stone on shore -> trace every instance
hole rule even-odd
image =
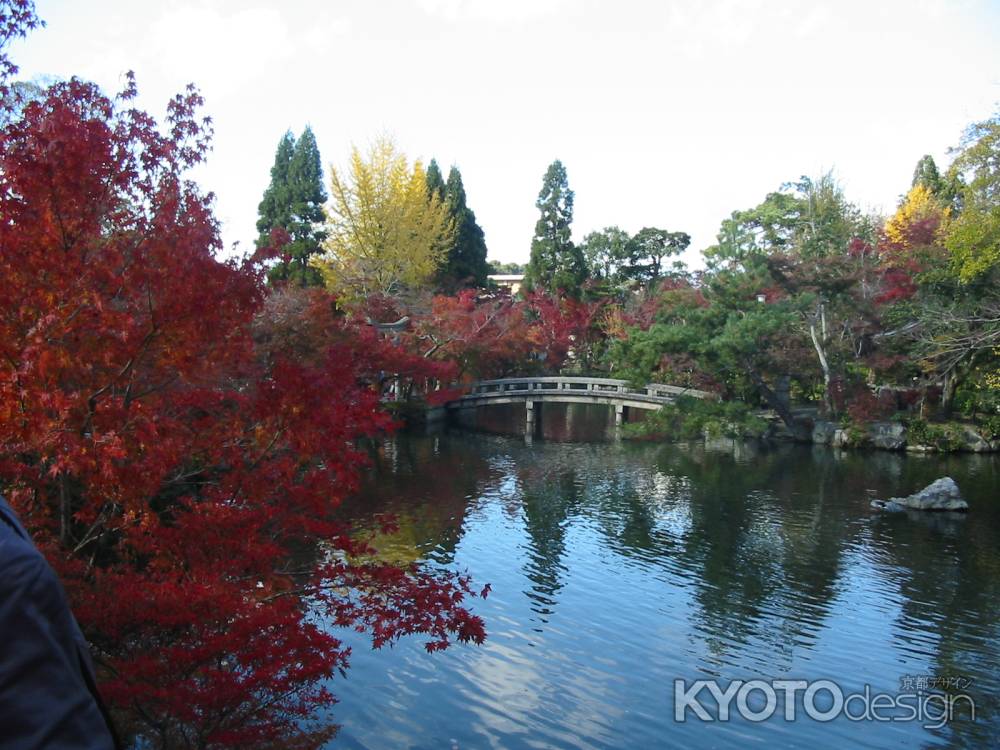
[[[887,450],[900,450],[906,447],[906,429],[905,425],[895,422],[877,422],[869,425],[868,430],[869,438],[874,447]]]
[[[817,444],[824,444],[828,445],[832,443],[834,436],[837,431],[837,427],[833,423],[826,421],[816,421],[813,428],[812,437],[813,442]]]
[[[980,434],[980,432],[968,425],[963,425],[959,433],[958,439],[961,441],[962,449],[967,451],[979,453],[989,452],[996,449],[993,445]]]

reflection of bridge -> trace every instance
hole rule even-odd
[[[537,406],[545,402],[596,404],[607,404],[615,407],[615,425],[620,425],[626,420],[628,409],[656,410],[675,401],[681,395],[699,398],[712,397],[707,392],[670,385],[650,384],[640,388],[631,387],[628,381],[593,377],[535,377],[482,381],[472,384],[469,393],[447,404],[448,410],[469,409],[496,404],[526,403],[526,434],[531,435],[535,432]]]

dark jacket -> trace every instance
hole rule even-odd
[[[0,496],[0,750],[109,750],[117,745],[97,691],[87,645],[71,612],[62,586],[55,573],[38,550],[6,501]]]

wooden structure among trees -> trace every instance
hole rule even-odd
[[[524,402],[526,406],[526,432],[531,435],[536,427],[538,407],[544,402],[598,404],[607,404],[615,407],[615,425],[620,426],[627,418],[627,409],[657,410],[665,405],[672,404],[680,395],[698,398],[714,398],[713,394],[703,391],[665,384],[649,384],[637,389],[625,380],[591,377],[558,377],[543,377],[513,378],[482,381],[473,384],[468,393],[446,404],[448,410],[477,408],[489,405]]]

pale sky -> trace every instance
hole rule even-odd
[[[345,165],[353,143],[365,148],[377,134],[390,133],[407,156],[459,167],[493,259],[526,261],[537,214],[534,204],[547,165],[561,158],[576,196],[574,239],[613,223],[633,233],[646,225],[691,233],[693,251],[712,244],[720,223],[733,210],[752,207],[783,182],[833,169],[852,200],[864,208],[890,212],[908,187],[916,160],[928,152],[942,165],[968,123],[990,116],[1000,103],[1000,2],[996,0],[613,0],[363,0],[256,2],[252,0],[96,1],[37,0],[39,14],[49,25],[11,48],[22,77],[79,75],[117,92],[127,69],[136,71],[143,106],[161,117],[166,100],[190,81],[199,85],[216,128],[214,151],[196,175],[205,189],[215,191],[225,244],[253,245],[257,209],[281,134],[312,125],[325,164]]]

